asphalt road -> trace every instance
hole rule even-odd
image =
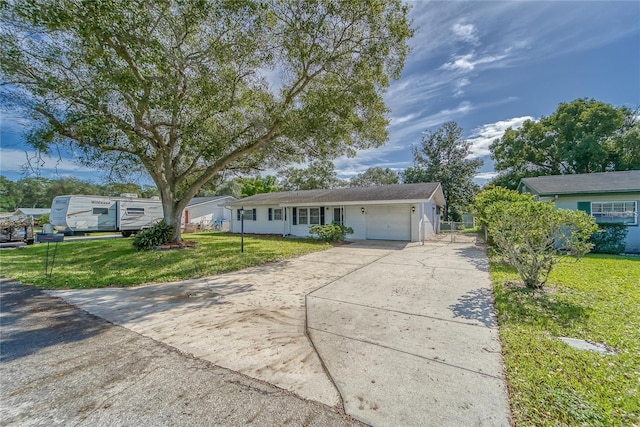
[[[0,279],[0,425],[5,426],[170,426],[229,426],[244,425],[267,426],[281,425],[298,426],[343,426],[362,425],[334,409],[316,402],[308,401],[270,385],[180,352],[176,349],[100,319],[70,305],[60,299],[51,297],[32,287],[21,285],[7,279]]]

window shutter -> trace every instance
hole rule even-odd
[[[583,211],[584,211],[588,214],[591,214],[591,202],[586,201],[584,202],[578,202],[577,205],[577,209]]]
[[[293,207],[292,210],[293,222],[292,220],[293,225],[297,225],[297,208]]]
[[[325,225],[325,209],[324,207],[320,207],[320,225]]]
[[[241,220],[241,216],[240,209],[237,209],[237,221],[240,221]]]
[[[255,208],[251,211],[253,211],[253,221],[256,221],[257,215],[257,209]]]
[[[268,208],[268,221],[272,221],[273,219],[273,210],[272,208]]]

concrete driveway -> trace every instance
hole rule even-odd
[[[373,425],[509,425],[509,412],[497,328],[493,312],[486,255],[472,243],[429,243],[425,245],[367,241],[354,243],[290,260],[204,279],[131,288],[115,288],[50,292],[96,315],[218,365],[270,383],[308,399],[339,407],[343,404],[348,414]]]

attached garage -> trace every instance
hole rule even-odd
[[[232,217],[232,232],[244,232],[269,234],[281,233],[285,236],[310,236],[310,228],[317,225],[321,226],[336,222],[354,230],[345,238],[355,240],[368,239],[372,240],[423,241],[431,235],[438,233],[441,206],[445,203],[441,185],[435,182],[366,187],[356,187],[316,190],[295,190],[284,192],[259,194],[231,202],[227,205],[235,211]],[[240,210],[252,210],[255,214],[250,218],[240,217]]]
[[[411,205],[393,205],[375,205],[369,206],[366,210],[366,238],[373,240],[390,240],[411,241]]]

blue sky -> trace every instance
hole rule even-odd
[[[487,146],[510,126],[517,127],[526,119],[535,119],[552,114],[560,103],[584,97],[592,98],[618,106],[635,107],[640,104],[640,2],[561,1],[547,2],[426,1],[412,3],[411,15],[417,30],[402,78],[392,83],[385,98],[391,110],[390,141],[379,149],[362,151],[354,158],[339,158],[334,162],[341,177],[348,178],[372,166],[388,167],[400,170],[412,164],[411,146],[419,143],[424,131],[437,129],[444,122],[454,120],[466,130],[463,137],[473,142],[472,155],[486,161],[479,175],[480,183],[494,173]],[[27,156],[22,134],[30,121],[3,110],[0,125],[0,173],[11,179],[19,179]],[[96,180],[100,174],[75,164],[68,159],[51,158],[41,168],[41,175],[50,178],[69,175]]]

